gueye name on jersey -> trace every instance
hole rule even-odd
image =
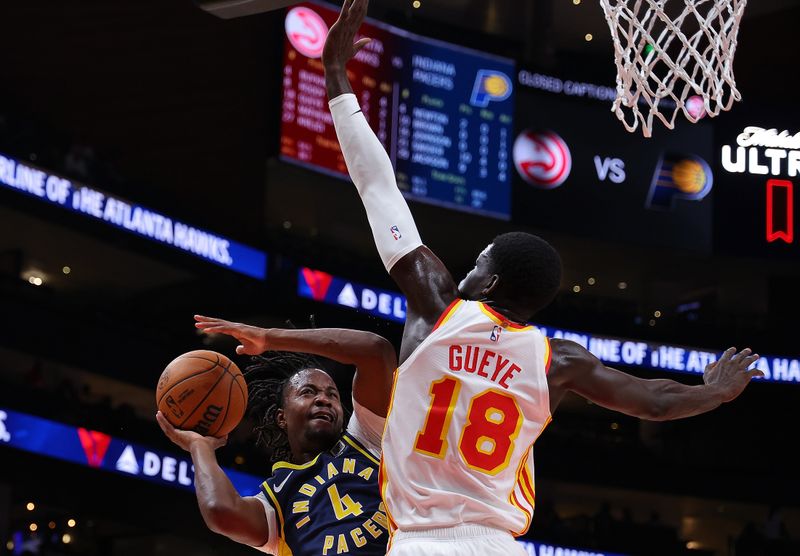
[[[480,376],[498,384],[505,389],[509,388],[508,381],[513,379],[522,369],[514,362],[493,351],[475,346],[454,344],[449,347],[449,369],[454,372],[466,372]]]

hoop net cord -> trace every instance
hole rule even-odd
[[[705,116],[714,117],[742,98],[736,87],[733,66],[739,28],[747,0],[676,0],[684,4],[681,14],[671,18],[665,11],[670,0],[600,0],[612,34],[617,70],[617,94],[612,110],[630,133],[641,124],[644,137],[651,137],[654,119],[659,119],[669,130],[674,128],[677,114],[682,112],[693,124]],[[686,104],[691,97],[690,108]]]

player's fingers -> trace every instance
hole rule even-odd
[[[736,352],[737,351],[735,347],[730,347],[723,353],[719,360],[720,361],[727,361],[731,359]]]
[[[211,334],[234,334],[235,328],[231,326],[214,323],[196,323],[196,327],[206,333]]]
[[[732,356],[732,360],[738,360],[742,358],[743,357],[749,356],[752,352],[751,348],[746,348],[736,353]]]
[[[354,0],[345,0],[343,4],[342,12],[342,16],[346,18],[349,14],[353,6],[354,2]]]
[[[746,369],[748,368],[760,358],[761,357],[757,354],[753,354],[746,357],[742,359],[740,363],[741,363],[742,367]]]
[[[747,374],[750,379],[752,379],[758,377],[764,377],[765,375],[763,371],[756,369],[750,371],[748,371]]]
[[[194,319],[199,322],[213,322],[221,320],[221,319],[216,318],[197,314],[195,316],[194,314]]]
[[[170,423],[166,419],[161,411],[158,411],[156,415],[156,419],[160,427],[165,434],[171,439],[173,435],[174,429]]]
[[[373,39],[367,38],[362,38],[354,44],[353,49],[353,55],[357,54],[361,49],[369,43]]]

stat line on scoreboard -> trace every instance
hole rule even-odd
[[[363,33],[373,39],[347,70],[365,117],[388,153],[401,191],[410,199],[437,206],[504,220],[511,219],[511,174],[506,170],[511,148],[506,138],[513,133],[513,78],[515,68],[513,60],[405,32],[384,24],[367,20]],[[287,33],[284,51],[281,139],[280,159],[342,179],[349,179],[328,110],[323,74],[316,53]],[[316,29],[332,25],[339,12],[325,3],[300,3],[287,13],[287,29],[301,29],[312,20]]]

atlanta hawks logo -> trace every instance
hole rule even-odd
[[[563,184],[570,174],[572,165],[571,156],[568,146],[560,136],[551,131],[537,132],[526,130],[517,137],[513,149],[513,159],[519,175],[530,184],[543,189],[553,189]]]
[[[285,22],[285,29],[288,38],[294,48],[308,58],[320,58],[328,32],[328,28],[324,20],[312,9],[302,6],[291,9],[288,13]]]

